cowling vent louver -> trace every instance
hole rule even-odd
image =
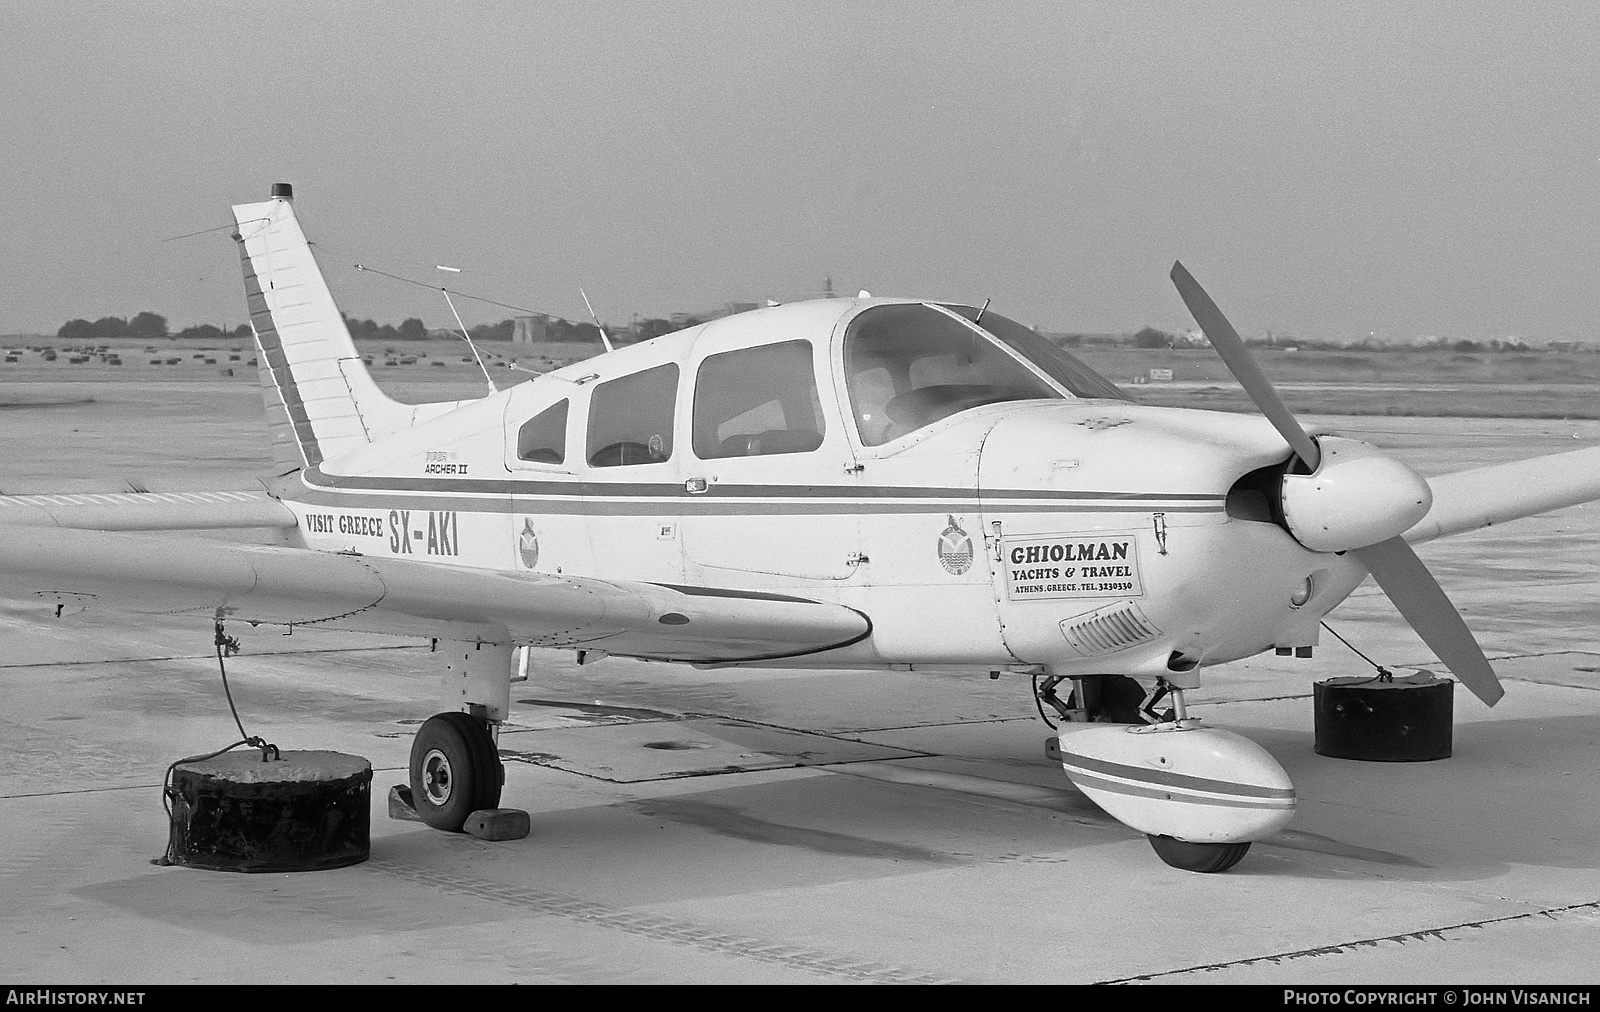
[[[1100,609],[1065,620],[1059,625],[1069,645],[1082,656],[1088,657],[1115,652],[1152,640],[1160,635],[1160,630],[1153,625],[1133,602],[1118,602]]]

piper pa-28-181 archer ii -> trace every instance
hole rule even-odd
[[[1296,794],[1282,766],[1250,739],[1188,717],[1184,701],[1203,669],[1271,650],[1303,652],[1318,641],[1319,622],[1370,574],[1451,672],[1489,706],[1503,691],[1473,636],[1411,545],[1600,497],[1600,447],[1425,479],[1371,444],[1302,428],[1210,298],[1180,264],[1171,273],[1185,303],[1265,418],[1145,405],[1032,331],[983,307],[866,295],[760,308],[602,354],[475,400],[409,405],[386,397],[366,371],[294,213],[290,186],[278,183],[270,200],[233,207],[278,474],[263,495],[0,498],[0,594],[21,599],[271,624],[329,626],[436,638],[447,700],[416,734],[409,769],[414,807],[429,825],[458,832],[472,812],[498,806],[504,774],[496,743],[522,647],[551,648],[686,664],[1021,674],[1064,717],[1057,750],[1070,782],[1182,869],[1221,872],[1292,818]],[[288,545],[230,544],[173,531],[268,526],[285,530]],[[1172,708],[1155,717],[1158,692]]]

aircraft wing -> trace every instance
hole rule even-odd
[[[1600,445],[1565,453],[1526,459],[1429,478],[1434,501],[1427,515],[1403,535],[1407,541],[1414,544],[1600,499]]]
[[[726,663],[796,656],[848,645],[868,636],[872,626],[866,616],[848,607],[772,594],[668,586],[641,582],[476,570],[394,558],[222,542],[190,536],[81,530],[38,524],[0,528],[0,596],[72,608],[107,607],[130,613],[193,613],[242,621],[295,625],[317,624],[421,636],[444,636],[463,625],[505,626],[518,643],[602,650],[612,654],[699,663]]]
[[[222,530],[227,529],[292,528],[298,521],[292,511],[262,491],[221,492],[145,492],[0,495],[0,527],[8,525],[48,526],[105,531]]]

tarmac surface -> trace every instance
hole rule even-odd
[[[292,637],[245,628],[227,672],[246,727],[286,748],[363,754],[375,767],[370,861],[325,873],[240,875],[152,865],[168,842],[159,786],[168,763],[236,740],[206,625],[189,619],[135,623],[91,610],[75,615],[0,603],[0,980],[37,984],[475,982],[1600,983],[1600,508],[1592,504],[1425,546],[1420,550],[1494,660],[1508,693],[1493,711],[1457,691],[1454,757],[1433,763],[1377,764],[1325,758],[1312,752],[1312,681],[1370,670],[1329,636],[1310,660],[1263,657],[1210,670],[1193,713],[1259,741],[1289,770],[1301,799],[1295,820],[1224,875],[1193,875],[1162,865],[1143,838],[1098,811],[1047,758],[1027,681],[876,672],[710,671],[609,659],[579,668],[569,653],[534,654],[538,670],[514,687],[504,804],[532,813],[530,836],[496,844],[387,818],[386,789],[403,781],[414,727],[439,707],[427,643],[297,629]],[[164,384],[29,383],[0,418],[0,491],[68,490],[131,481],[154,488],[252,488],[267,451],[252,383],[213,381]],[[1428,474],[1600,442],[1597,422],[1314,418],[1396,450]],[[1333,628],[1386,666],[1439,666],[1370,581],[1329,618]]]

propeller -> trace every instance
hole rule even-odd
[[[1214,348],[1251,399],[1310,472],[1309,476],[1284,475],[1285,512],[1292,535],[1315,551],[1348,551],[1362,562],[1414,631],[1465,686],[1490,707],[1505,694],[1482,649],[1441,587],[1401,534],[1427,513],[1432,499],[1425,482],[1398,461],[1370,453],[1346,453],[1354,462],[1327,463],[1318,444],[1294,417],[1226,317],[1180,262],[1175,262],[1170,275],[1182,298]],[[1316,520],[1296,526],[1288,509],[1291,490],[1300,504],[1312,507]]]
[[[1320,465],[1321,455],[1316,444],[1291,413],[1246,347],[1243,341],[1215,303],[1180,262],[1175,262],[1170,275],[1180,295],[1213,347],[1256,405],[1311,472]]]

